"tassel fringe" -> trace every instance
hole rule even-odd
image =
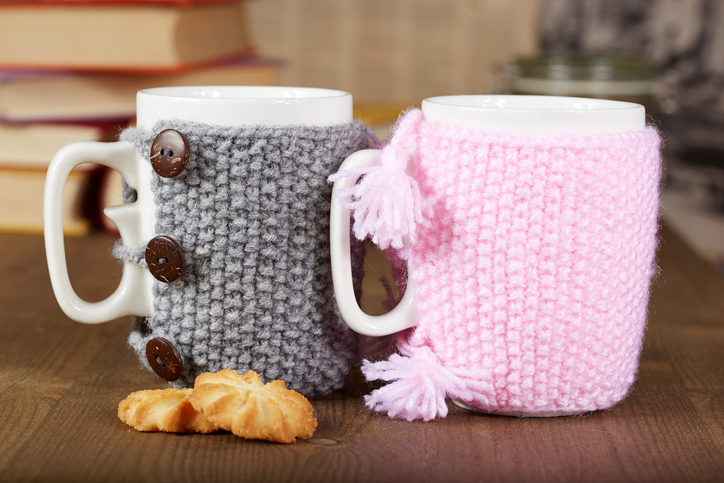
[[[355,185],[338,192],[338,197],[342,206],[352,211],[354,216],[353,233],[358,239],[363,240],[369,235],[374,243],[382,249],[392,248],[403,249],[406,240],[413,245],[417,240],[417,225],[426,222],[423,213],[419,188],[416,179],[406,173],[408,161],[407,145],[414,146],[419,125],[422,120],[421,110],[410,110],[400,119],[392,139],[382,152],[380,165],[339,172],[329,177],[328,181],[333,182],[345,177],[354,176],[361,176],[361,180]]]
[[[400,350],[409,353],[409,357],[398,354],[391,355],[388,360],[376,362],[363,361],[362,371],[368,380],[393,381],[365,397],[366,406],[378,412],[387,412],[390,417],[398,417],[411,421],[418,419],[428,421],[437,417],[445,417],[448,411],[445,399],[448,395],[464,402],[476,400],[481,390],[491,389],[492,385],[484,383],[461,370],[452,370],[443,366],[433,352],[426,346],[414,348],[403,341],[397,345]]]

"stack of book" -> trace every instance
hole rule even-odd
[[[186,85],[275,85],[278,81],[280,62],[256,57],[248,28],[245,2],[237,0],[2,0],[0,4],[0,231],[40,233],[42,229],[42,202],[45,171],[55,152],[69,142],[87,140],[110,141],[135,117],[135,92],[145,88]],[[64,231],[68,235],[85,233],[96,223],[109,226],[98,214],[99,187],[112,184],[102,180],[109,174],[98,167],[81,165],[71,174],[65,188]]]

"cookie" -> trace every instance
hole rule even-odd
[[[163,390],[145,390],[134,392],[118,404],[118,417],[127,424],[140,431],[153,431],[191,433],[210,433],[220,429],[208,420],[203,414],[195,410],[188,399],[192,389],[165,389]]]
[[[311,437],[317,425],[312,406],[304,396],[292,390],[287,389],[284,381],[278,380],[264,385],[256,372],[250,370],[242,376],[233,370],[225,369],[217,373],[203,373],[196,378],[194,388],[187,399],[196,411],[203,414],[211,423],[240,437],[286,443],[292,442],[297,438],[305,439]]]

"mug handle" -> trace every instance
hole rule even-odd
[[[72,169],[83,162],[97,163],[119,171],[129,186],[137,190],[143,170],[133,144],[125,141],[111,143],[91,142],[77,142],[66,145],[58,151],[52,160],[47,171],[44,194],[44,236],[50,279],[58,303],[67,316],[79,322],[95,324],[112,320],[125,315],[148,316],[152,315],[152,303],[150,290],[146,290],[146,276],[142,267],[129,262],[124,263],[121,282],[115,292],[103,301],[93,303],[82,300],[74,291],[69,278],[65,256],[62,214],[63,192],[65,182]],[[105,210],[106,215],[117,225],[122,239],[127,246],[138,246],[142,243],[141,234],[142,213],[138,201],[131,204],[110,207]]]
[[[414,291],[409,282],[403,297],[399,304],[390,312],[379,316],[372,316],[364,313],[357,304],[353,287],[350,248],[350,211],[342,206],[336,196],[337,191],[352,186],[357,182],[358,176],[350,176],[338,180],[334,183],[330,210],[330,253],[335,297],[343,318],[351,329],[363,335],[372,336],[380,336],[389,335],[417,325],[417,312],[413,301]],[[380,163],[381,150],[370,149],[354,152],[340,166],[339,171],[355,169]]]

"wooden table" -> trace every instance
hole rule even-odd
[[[451,406],[447,418],[424,423],[395,420],[366,409],[361,396],[371,390],[355,370],[345,390],[313,401],[319,425],[313,439],[286,445],[244,440],[231,434],[187,435],[136,432],[116,418],[117,403],[134,390],[164,387],[156,375],[141,368],[134,354],[124,344],[131,320],[123,319],[100,325],[83,325],[69,320],[60,310],[51,291],[41,236],[0,235],[0,481],[338,481],[405,482],[428,481],[724,481],[724,279],[693,255],[672,232],[664,229],[658,263],[662,272],[653,285],[649,326],[637,381],[630,396],[614,409],[573,417],[526,419],[476,414]],[[108,254],[112,241],[101,235],[66,240],[72,279],[80,296],[97,301],[111,293],[120,277],[120,267]]]

